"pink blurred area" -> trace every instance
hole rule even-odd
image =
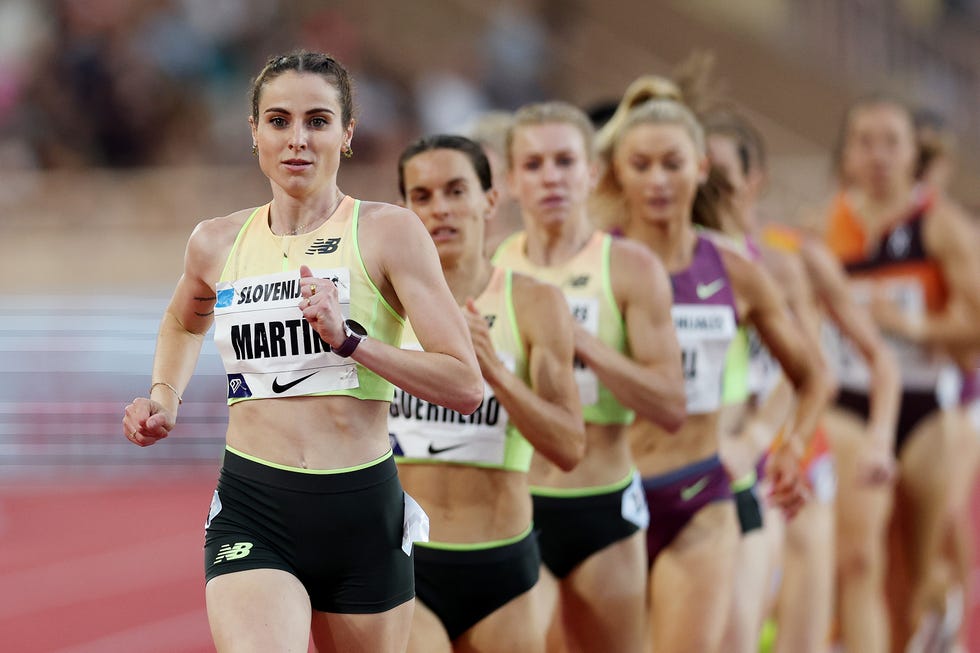
[[[849,101],[872,90],[886,90],[943,116],[956,144],[951,192],[968,207],[980,210],[980,38],[980,4],[966,0],[865,1],[727,0],[602,1],[598,0],[420,0],[413,2],[346,0],[158,0],[136,3],[114,0],[0,1],[0,620],[0,649],[27,653],[194,653],[213,650],[203,602],[203,525],[218,470],[226,416],[222,365],[207,342],[172,438],[147,450],[130,446],[122,436],[120,422],[125,403],[147,391],[157,325],[181,270],[184,245],[198,221],[269,201],[269,187],[250,153],[248,82],[268,56],[302,47],[331,51],[352,70],[358,108],[353,159],[342,163],[338,184],[355,197],[397,202],[396,159],[403,146],[424,132],[468,130],[486,111],[512,110],[525,101],[558,98],[590,110],[616,100],[631,80],[642,74],[674,74],[693,51],[713,53],[716,98],[734,106],[757,126],[768,142],[770,175],[765,215],[813,226],[833,185],[830,160],[840,118]],[[968,608],[971,651],[980,651],[980,567]],[[980,484],[974,494],[974,525],[980,527]]]

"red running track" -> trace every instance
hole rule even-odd
[[[208,472],[167,480],[80,481],[43,485],[22,482],[0,486],[0,649],[19,653],[202,653],[213,651],[204,606],[202,545],[204,523],[217,474]],[[980,568],[977,569],[967,620],[971,626],[969,651],[980,651]],[[974,494],[974,525],[980,525],[980,483]]]
[[[27,653],[204,653],[213,650],[205,612],[203,585],[203,527],[216,478],[215,474],[153,482],[137,478],[107,482],[83,481],[44,486],[25,484],[0,487],[0,639],[3,650]]]

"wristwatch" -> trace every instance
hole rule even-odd
[[[333,350],[336,355],[346,358],[351,356],[359,345],[367,336],[367,331],[360,323],[350,319],[346,319],[344,325],[346,338],[342,344]]]

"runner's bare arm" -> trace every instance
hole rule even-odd
[[[940,263],[949,294],[948,309],[936,315],[928,315],[910,330],[911,339],[930,345],[949,346],[975,346],[980,344],[980,330],[976,326],[980,321],[980,259],[976,255],[976,247],[980,239],[969,217],[958,205],[947,200],[939,203],[930,219],[926,221],[924,237],[927,249]]]
[[[780,364],[784,373],[793,386],[797,396],[795,411],[789,425],[789,435],[806,442],[815,430],[821,413],[832,393],[832,386],[820,358],[810,355],[808,345],[810,338],[793,317],[787,305],[782,299],[775,281],[763,267],[730,250],[724,249],[722,253],[725,266],[732,281],[744,320],[752,324],[758,332],[763,342]]]
[[[621,402],[641,416],[670,432],[677,432],[686,418],[683,372],[681,368],[681,354],[671,316],[672,295],[668,275],[659,260],[641,245],[630,241],[618,240],[613,242],[611,258],[611,286],[624,318],[629,356],[619,353],[582,328],[576,328],[576,353]]]
[[[190,236],[185,252],[184,269],[161,321],[157,339],[148,398],[138,398],[127,407],[124,422],[130,433],[137,432],[136,443],[145,446],[166,437],[175,424],[179,401],[196,367],[204,337],[213,322],[213,310],[216,300],[213,280],[217,279],[227,251],[227,245],[240,224],[233,216],[205,221],[199,224]]]
[[[488,359],[489,332],[482,336],[474,335],[474,342],[486,379],[516,427],[539,452],[564,471],[572,470],[585,455],[585,431],[578,391],[573,372],[574,342],[574,322],[564,298],[558,289],[516,273],[513,281],[515,310],[520,331],[527,348],[530,387],[503,367],[495,357]],[[476,327],[486,328],[480,317]]]
[[[363,256],[378,257],[374,262],[380,269],[409,320],[424,351],[404,350],[368,337],[355,351],[352,358],[418,398],[470,415],[483,399],[483,381],[465,320],[446,283],[435,247],[418,217],[406,209],[386,204],[365,216],[360,229],[371,231],[360,238],[361,242],[371,244],[371,253],[362,245]]]
[[[895,433],[901,391],[900,372],[895,356],[884,342],[869,312],[855,302],[848,286],[846,274],[831,252],[817,239],[809,238],[804,244],[801,252],[809,274],[822,305],[838,327],[857,347],[867,363],[871,374],[870,389],[870,413],[868,425],[869,434],[875,443],[891,451]]]

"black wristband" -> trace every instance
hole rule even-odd
[[[343,343],[338,347],[333,350],[336,355],[346,358],[351,356],[359,345],[367,336],[366,329],[356,321],[348,319],[344,323],[346,337]]]

